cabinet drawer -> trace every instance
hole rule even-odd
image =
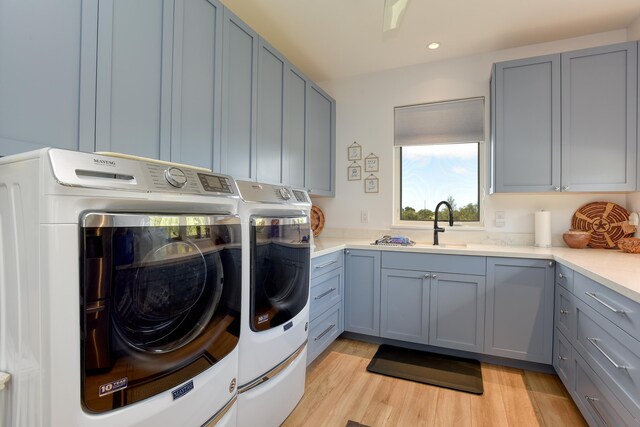
[[[397,252],[382,252],[382,268],[437,272],[478,275],[484,276],[486,272],[486,258],[479,256],[450,255]]]
[[[572,389],[572,394],[582,413],[590,425],[603,426],[636,426],[640,425],[613,395],[609,389],[603,384],[591,368],[579,356],[574,359],[575,365],[575,385]]]
[[[340,268],[312,280],[310,294],[310,319],[313,320],[329,308],[342,300],[342,281],[343,269]]]
[[[341,317],[340,303],[336,305],[319,317],[310,323],[310,329],[308,339],[308,347],[307,366],[319,355],[336,339],[340,332],[340,315]]]
[[[335,252],[315,258],[311,259],[311,270],[310,274],[311,278],[313,278],[343,266],[343,252],[344,251],[340,250]]]
[[[561,332],[557,328],[554,334],[553,365],[558,375],[567,389],[570,389],[574,379],[572,348],[569,342]]]
[[[562,286],[573,293],[574,287],[574,274],[573,270],[561,264],[557,263],[556,264],[555,284]]]
[[[565,289],[556,283],[555,292],[555,327],[563,333],[568,338],[572,340],[575,339],[575,319],[576,315],[575,310],[574,296]]]
[[[598,312],[631,335],[640,341],[640,304],[633,301],[581,274],[576,272],[574,275],[574,294]]]
[[[600,377],[634,416],[640,418],[640,342],[634,339],[582,302],[576,302],[576,321],[577,335],[576,348],[584,358],[600,376]]]

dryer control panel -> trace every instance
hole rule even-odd
[[[242,200],[249,202],[272,203],[291,205],[296,205],[311,206],[311,201],[305,189],[295,189],[285,186],[260,183],[248,181],[239,181],[237,183]]]
[[[102,189],[189,194],[216,196],[239,197],[239,192],[233,178],[227,175],[213,173],[207,169],[137,157],[112,153],[108,155],[93,153],[86,153],[55,149],[49,149],[49,156],[53,172],[58,183],[67,186]]]

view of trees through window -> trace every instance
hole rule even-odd
[[[479,220],[479,143],[474,143],[409,146],[401,148],[401,205],[400,219],[407,221],[433,221],[435,217],[434,209],[440,201],[448,201],[453,210],[454,220],[475,222]],[[447,220],[449,213],[447,206],[442,204],[439,215],[439,219]]]

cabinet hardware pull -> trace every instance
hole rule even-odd
[[[627,368],[626,366],[617,364],[597,343],[598,339],[596,338],[591,338],[587,337],[586,339],[608,360],[616,369],[622,369],[626,370]]]
[[[313,268],[317,269],[321,269],[329,266],[333,264],[337,263],[337,260],[333,260],[319,265],[317,265]]]
[[[351,252],[349,250],[345,250],[345,254],[349,254]]]
[[[437,277],[437,275],[436,274],[432,274],[431,278],[434,279],[438,278]]]
[[[332,329],[337,325],[333,324],[330,324],[328,328],[326,329],[320,334],[316,337],[315,336],[314,341],[317,341],[321,339]]]
[[[559,273],[559,278],[562,279],[566,277],[562,274],[564,273]]]
[[[596,406],[594,402],[599,402],[599,399],[585,395],[585,398],[589,404],[593,409],[604,426],[604,427],[608,427],[608,425],[605,420],[604,418]]]
[[[604,306],[608,309],[617,314],[626,314],[625,310],[619,309],[617,309],[608,304],[604,301],[597,297],[597,295],[593,292],[585,292],[585,294],[595,300],[599,303]]]
[[[316,296],[315,295],[314,300],[318,300],[322,298],[336,290],[336,289],[337,288],[333,287],[319,295]]]
[[[567,359],[566,357],[559,355],[558,358],[559,361],[566,361]]]
[[[568,314],[568,310],[562,309],[560,309],[560,314],[564,315]]]
[[[427,273],[423,275],[425,276],[424,277],[428,279],[429,278],[432,276],[428,273]]]
[[[553,267],[553,261],[549,261],[548,264],[549,267]]]
[[[568,191],[570,187],[567,185],[563,186],[562,187],[562,191]]]
[[[561,189],[559,186],[554,186],[554,191],[559,192]]]

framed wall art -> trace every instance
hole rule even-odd
[[[372,153],[369,156],[365,157],[364,161],[365,165],[365,172],[378,172],[379,170],[379,160],[378,156],[377,156]]]
[[[365,188],[365,193],[378,193],[379,191],[379,181],[378,179],[375,175],[371,174],[364,180]]]
[[[361,167],[358,163],[354,161],[348,168],[348,180],[351,181],[361,180]]]
[[[361,160],[362,158],[362,148],[358,143],[354,141],[348,148],[348,160],[350,161]]]

